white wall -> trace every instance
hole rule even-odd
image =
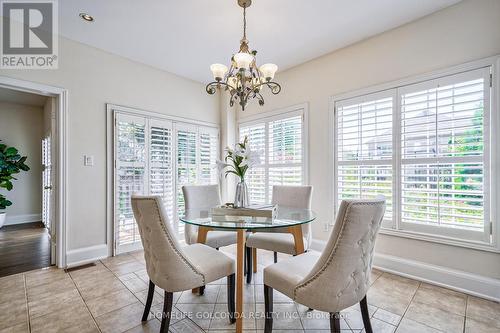
[[[69,125],[68,129],[69,161],[69,187],[67,234],[67,248],[71,251],[83,251],[79,257],[84,258],[86,248],[106,244],[106,102],[215,123],[219,124],[218,97],[207,95],[202,84],[81,44],[61,37],[59,45],[59,70],[0,70],[0,75],[56,86],[68,89],[69,95]],[[94,155],[94,167],[83,166],[83,155]]]
[[[14,188],[9,192],[4,189],[0,190],[13,204],[7,208],[7,217],[6,224],[14,224],[41,221],[41,175],[42,171],[41,164],[41,143],[43,127],[43,107],[31,106],[19,104],[0,102],[0,138],[3,144],[17,148],[22,156],[28,156],[26,163],[31,169],[12,176],[18,179],[13,181]]]
[[[239,113],[238,118],[302,103],[308,101],[310,110],[309,129],[310,182],[314,187],[313,209],[318,213],[318,221],[313,224],[313,236],[324,241],[329,235],[323,231],[324,224],[332,220],[329,182],[325,181],[332,172],[329,168],[327,152],[328,142],[329,108],[329,97],[335,95],[443,68],[494,55],[500,54],[500,0],[467,0],[414,22],[329,54],[278,74],[275,80],[282,85],[282,92],[277,96],[266,95],[266,105],[260,108],[256,102],[251,103],[247,110]],[[483,275],[494,278],[500,278],[500,254],[480,251],[384,235],[379,235],[376,252]]]

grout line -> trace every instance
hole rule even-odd
[[[102,332],[94,317],[82,295],[73,278],[69,273],[67,273],[75,287],[80,297],[92,319],[99,332]]]
[[[23,281],[24,287],[25,297],[27,312],[27,317],[28,329],[30,333],[31,333],[31,324],[29,308],[27,292],[26,274],[23,274]]]

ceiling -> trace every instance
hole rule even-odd
[[[40,95],[9,89],[4,88],[0,88],[0,102],[33,106],[43,107],[45,104],[48,97]]]
[[[71,39],[201,82],[208,82],[211,78],[209,67],[212,63],[228,64],[231,54],[237,51],[242,33],[242,10],[234,0],[105,0],[65,0],[59,2],[59,28],[60,34]],[[247,12],[249,48],[259,50],[257,59],[259,64],[270,62],[276,63],[281,71],[361,40],[404,24],[456,3],[461,0],[254,0]],[[94,23],[85,22],[77,15],[81,12],[86,12],[95,18]]]

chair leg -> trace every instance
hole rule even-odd
[[[252,253],[253,273],[257,273],[257,248],[252,248]]]
[[[339,333],[341,332],[340,327],[340,316],[339,312],[334,312],[336,313],[331,313],[329,314],[330,320],[330,329],[331,333]]]
[[[150,279],[149,284],[148,293],[144,311],[142,318],[143,323],[144,322],[148,320],[148,318],[150,311],[154,294],[155,286],[155,285]]]
[[[173,301],[173,294],[174,293],[165,291],[164,296],[164,305],[163,309],[161,325],[160,329],[160,333],[168,333],[171,316]]]
[[[273,288],[270,287],[264,284],[265,311],[265,324],[264,333],[270,333],[272,332],[273,320]]]
[[[199,288],[199,295],[202,296],[204,295],[205,287],[206,286],[202,286],[200,287]]]
[[[365,297],[360,301],[360,305],[362,316],[364,326],[365,330],[366,333],[371,333],[373,332],[371,324],[370,317],[368,309],[366,294]]]
[[[246,266],[247,280],[247,284],[250,284],[252,280],[252,248],[248,247],[245,247]]]
[[[228,308],[230,323],[234,323],[236,321],[235,314],[235,274],[233,273],[227,277],[227,294]]]
[[[274,263],[277,263],[278,261],[278,259],[277,252],[274,252]]]

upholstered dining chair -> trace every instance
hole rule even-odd
[[[286,230],[281,228],[268,232],[257,232],[249,234],[246,242],[247,274],[247,283],[250,283],[252,278],[252,267],[257,268],[257,249],[269,250],[274,252],[274,262],[277,263],[277,253],[283,253],[292,255],[296,255],[296,246],[294,236]],[[294,208],[311,209],[311,202],[313,186],[296,186],[274,185],[272,193],[272,204],[285,206]],[[312,240],[311,223],[302,225],[302,230],[304,249],[306,252],[310,246]]]
[[[219,189],[219,185],[186,185],[182,187],[186,211],[192,209],[197,210],[206,209],[208,213],[211,207],[219,206],[221,202]],[[217,249],[221,247],[236,244],[237,240],[237,236],[235,232],[225,231],[208,231],[205,244],[213,248]],[[187,244],[192,244],[197,243],[198,235],[198,227],[193,225],[185,224],[184,228],[185,240]]]
[[[340,332],[340,311],[345,309],[359,302],[366,333],[372,333],[367,303],[366,295],[370,285],[369,280],[371,271],[375,240],[385,212],[385,199],[375,199],[373,200],[349,200],[341,202],[335,225],[325,248],[321,255],[311,252],[294,257],[266,267],[264,271],[265,322],[265,332],[271,332],[273,321],[272,313],[273,309],[273,289],[277,290],[291,298],[296,302],[317,310],[328,312],[330,317],[330,326],[331,332]]]
[[[147,299],[143,315],[142,321],[146,321],[149,315],[155,288],[157,286],[164,290],[164,302],[160,332],[164,333],[168,332],[173,301],[173,293],[200,287],[227,276],[227,288],[229,317],[231,322],[235,321],[235,307],[234,300],[235,272],[234,261],[222,253],[208,246],[201,244],[197,244],[181,247],[172,230],[160,196],[138,196],[134,195],[131,199],[134,216],[137,223],[144,251],[147,272],[150,280]]]

